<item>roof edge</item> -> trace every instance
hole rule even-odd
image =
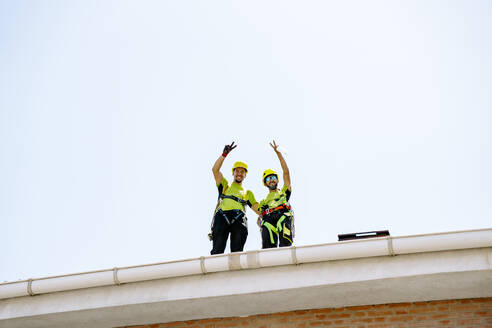
[[[125,283],[204,274],[215,272],[252,269],[297,264],[372,257],[463,249],[492,247],[492,228],[426,234],[353,240],[340,242],[250,251],[217,255],[188,259],[125,267],[55,276],[3,283],[0,284],[0,299],[4,299],[25,296],[31,296],[48,293],[103,286],[118,285]]]

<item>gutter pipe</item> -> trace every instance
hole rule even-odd
[[[227,271],[277,266],[371,257],[382,256],[393,256],[405,254],[477,248],[492,247],[492,228],[485,229],[451,232],[395,237],[387,237],[346,241],[334,243],[259,250],[217,255],[176,261],[118,268],[81,273],[4,283],[0,284],[0,300],[4,299],[95,287],[118,285],[127,283]]]

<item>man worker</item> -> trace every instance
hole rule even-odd
[[[291,246],[293,242],[293,213],[289,201],[291,194],[291,185],[289,169],[282,154],[278,149],[278,145],[274,141],[270,144],[278,157],[283,171],[283,178],[284,184],[282,189],[278,189],[279,180],[278,175],[274,170],[270,169],[265,170],[263,174],[263,183],[269,190],[269,195],[259,203],[259,209],[261,213],[258,223],[260,225],[262,240],[262,248],[274,248],[278,245],[281,247]]]
[[[213,247],[211,251],[211,255],[224,253],[228,237],[230,236],[230,248],[231,252],[239,252],[243,250],[248,234],[247,223],[247,219],[245,215],[246,208],[246,204],[259,215],[258,204],[253,193],[249,190],[245,190],[241,184],[246,177],[248,169],[247,164],[239,161],[234,163],[232,170],[233,181],[230,185],[223,175],[220,170],[225,159],[230,152],[237,147],[232,141],[231,145],[226,145],[221,156],[216,161],[212,170],[218,190],[219,198],[212,224],[212,235]]]

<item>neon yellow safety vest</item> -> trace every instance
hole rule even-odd
[[[289,188],[288,190],[285,184],[281,190],[277,190],[273,192],[270,192],[265,199],[261,200],[259,204],[259,210],[262,211],[280,206],[280,205],[288,203],[289,198],[290,198],[291,191]]]
[[[240,210],[245,212],[245,204],[249,205],[250,207],[257,203],[254,195],[252,191],[246,190],[239,184],[234,182],[229,186],[228,182],[224,177],[221,182],[217,187],[220,194],[227,196],[234,196],[245,202],[239,202],[233,199],[229,198],[223,198],[218,207],[218,209],[222,209],[223,211],[232,210]]]

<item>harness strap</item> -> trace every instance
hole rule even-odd
[[[224,219],[227,223],[229,225],[231,225],[231,223],[227,216],[228,215],[225,215],[222,211],[221,213]]]
[[[264,226],[268,229],[270,237],[270,240],[273,245],[275,242],[273,238],[273,234],[272,231],[276,233],[278,236],[278,231],[276,227],[275,227],[271,224],[268,222],[263,221],[262,224]]]
[[[223,199],[226,198],[231,199],[242,204],[243,205],[247,205],[247,201],[239,198],[235,196],[231,195],[226,195],[221,193],[219,196],[219,198]]]
[[[264,221],[263,220],[261,224],[267,228],[270,236],[270,240],[273,245],[275,242],[273,238],[273,233],[279,235],[280,232],[283,232],[283,237],[288,240],[292,243],[291,237],[290,239],[291,232],[286,226],[282,224],[284,220],[288,218],[289,217],[285,215],[281,215],[283,216],[278,220],[276,227],[271,224],[271,223]]]
[[[286,218],[285,214],[284,216],[283,214],[280,219],[279,219],[277,223],[277,227],[276,227],[278,232],[281,232],[282,230],[282,223]]]
[[[289,240],[291,244],[293,243],[291,239],[290,237],[289,239],[290,234],[285,234],[285,233],[284,231],[283,237],[288,240]]]
[[[217,212],[217,213],[222,215],[222,216],[229,226],[231,225],[238,220],[242,220],[243,221],[243,225],[245,225],[243,218],[245,218],[245,214],[244,212],[240,210],[236,210],[228,211],[228,213],[226,214],[227,213],[220,209]],[[228,214],[230,215],[228,216],[227,214]],[[233,212],[235,213],[230,213]]]
[[[285,215],[283,215],[279,220],[277,224],[277,230],[282,233],[283,238],[284,238],[290,241],[291,244],[292,242],[291,238],[288,238],[291,236],[291,232],[289,228],[284,224],[282,226],[283,221],[288,217]]]
[[[291,208],[292,207],[288,204],[285,203],[283,204],[271,209],[268,209],[262,212],[262,216],[264,216],[278,210],[285,209],[290,210]]]

